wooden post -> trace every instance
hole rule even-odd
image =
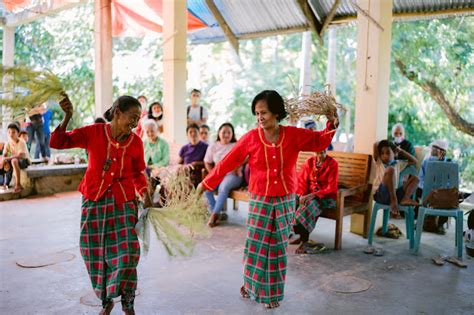
[[[187,39],[187,8],[185,0],[165,0],[163,3],[163,37],[164,41],[163,50],[163,66],[164,72],[163,93],[164,115],[164,135],[167,140],[173,143],[182,144],[186,143],[186,106],[185,102],[187,93],[186,88],[187,73],[186,70],[186,59],[187,53],[186,49]]]
[[[112,105],[113,101],[112,63],[113,54],[112,49],[112,37],[111,14],[111,0],[96,0],[94,5],[95,17],[94,26],[95,48],[95,113],[96,117],[103,116],[104,112]]]
[[[14,65],[14,50],[15,28],[13,27],[3,27],[3,45],[2,66],[10,67]],[[10,122],[11,118],[11,111],[4,106],[2,106],[1,111],[1,116],[2,118],[0,122],[1,123],[1,127],[0,142],[6,142],[7,127]],[[3,97],[8,97],[8,95],[3,95]],[[4,80],[8,80],[5,77]],[[2,84],[6,84],[3,81]]]
[[[358,153],[365,153],[372,154],[373,144],[377,141],[387,137],[389,98],[390,66],[392,15],[392,0],[359,0],[358,5],[382,27],[383,31],[363,14],[357,14],[357,35],[356,88],[354,151]],[[363,229],[364,221],[362,215],[353,215],[351,222],[351,231],[363,235]]]
[[[328,54],[327,59],[328,57],[327,70],[326,77],[327,77],[326,81],[330,86],[332,94],[336,97],[336,64],[337,46],[336,31],[335,27],[330,27],[328,30]]]

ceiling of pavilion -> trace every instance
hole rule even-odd
[[[353,0],[191,0],[187,0],[189,37],[192,43],[204,43],[228,40],[229,34],[237,39],[245,39],[279,33],[313,30],[317,33],[322,33],[327,26],[327,22],[337,23],[354,19],[358,12]],[[474,15],[474,0],[393,0],[393,13],[395,18],[417,18],[432,17],[434,13],[439,17],[458,15]],[[162,21],[160,14],[163,0],[112,0],[112,10],[117,10],[118,5],[127,6],[129,10],[120,15],[116,14],[114,23],[121,23],[125,25],[144,27],[154,24],[153,28],[147,27],[152,31],[161,31],[160,25]],[[0,0],[0,13],[4,25],[14,15],[22,14],[21,7],[24,3],[37,4],[43,2],[39,0]],[[227,29],[227,37],[216,18],[216,9]],[[21,3],[12,12],[7,10],[6,5],[12,11],[12,3]],[[214,2],[215,7],[213,13],[208,4]],[[138,19],[147,19],[147,23],[139,23]],[[154,11],[156,18],[150,15],[148,11]],[[144,6],[138,7],[136,2],[142,2]],[[68,2],[68,0],[56,0],[56,2]],[[134,11],[133,14],[126,15],[128,11]],[[82,2],[77,0],[69,0],[69,2]],[[124,32],[128,35],[133,35],[133,32]],[[336,1],[337,5],[334,12],[333,7]],[[199,27],[192,27],[191,24]],[[127,24],[124,19],[128,19]]]

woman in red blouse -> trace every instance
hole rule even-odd
[[[326,154],[326,149],[316,153],[316,156],[309,158],[302,167],[298,176],[298,186],[297,193],[299,204],[295,212],[293,229],[295,233],[300,235],[300,238],[290,241],[290,244],[301,244],[296,250],[296,254],[302,254],[306,252],[306,243],[308,242],[310,233],[312,232],[323,209],[331,209],[335,208],[338,188],[338,164],[336,160]]]
[[[284,287],[286,271],[288,236],[293,213],[295,206],[295,194],[297,186],[296,171],[297,156],[300,151],[319,151],[327,147],[331,141],[337,124],[337,118],[333,115],[328,116],[328,121],[326,129],[322,131],[314,131],[288,126],[283,126],[278,123],[287,116],[282,98],[276,91],[266,90],[257,95],[252,102],[252,113],[257,116],[258,127],[245,134],[225,157],[208,175],[197,190],[205,189],[212,192],[227,174],[242,164],[247,157],[250,168],[250,177],[249,190],[250,196],[246,243],[244,253],[244,284],[241,289],[241,295],[246,298],[251,298],[269,308],[277,308],[284,295]]]
[[[113,299],[121,294],[122,309],[127,314],[134,314],[133,306],[137,281],[136,269],[140,255],[139,242],[134,228],[137,221],[137,194],[144,198],[148,187],[145,175],[144,151],[141,139],[131,131],[137,126],[141,111],[140,103],[135,98],[128,96],[120,96],[103,116],[112,123],[90,125],[67,132],[66,128],[73,114],[73,106],[67,97],[59,103],[65,113],[65,117],[59,126],[51,135],[51,148],[64,149],[76,147],[86,149],[89,155],[89,163],[84,177],[79,186],[79,191],[83,194],[80,242],[80,247],[95,293],[102,301],[103,310],[99,314],[109,314],[114,306]]]

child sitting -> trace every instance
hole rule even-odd
[[[16,181],[15,185],[14,192],[20,192],[23,188],[20,182],[20,169],[25,169],[30,164],[29,155],[27,147],[26,142],[19,137],[20,129],[18,125],[14,123],[10,123],[7,128],[8,138],[8,142],[5,147],[3,153],[3,158],[0,165],[5,177],[4,180],[4,190],[8,189],[8,186],[11,180],[13,172],[15,173],[15,177]]]
[[[410,198],[415,191],[419,181],[416,176],[410,175],[401,187],[397,188],[400,172],[400,164],[395,160],[395,156],[399,155],[408,160],[408,165],[417,164],[416,158],[390,141],[386,140],[374,143],[374,152],[373,156],[376,164],[376,173],[373,186],[375,192],[374,197],[375,201],[382,204],[389,205],[391,213],[395,215],[399,215],[398,204],[406,206],[416,206],[418,203]]]

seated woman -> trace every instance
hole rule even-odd
[[[296,250],[296,254],[303,254],[306,250],[306,244],[309,240],[309,236],[315,227],[317,221],[323,209],[328,209],[335,208],[338,185],[338,164],[336,160],[326,154],[326,150],[316,153],[316,156],[309,158],[302,167],[298,175],[298,187],[297,194],[299,198],[299,204],[295,212],[293,229],[300,237],[291,241],[290,244],[301,244]]]
[[[143,125],[146,121],[151,120],[155,121],[157,125],[158,129],[158,130],[161,134],[163,131],[163,110],[162,105],[158,102],[154,102],[149,106],[148,113],[148,114],[141,119],[135,131],[135,133],[141,137],[142,139],[144,136],[144,127]]]
[[[208,201],[208,208],[211,216],[207,225],[211,227],[218,225],[219,215],[222,210],[223,206],[227,199],[231,190],[240,186],[242,182],[242,171],[240,167],[233,171],[229,172],[215,190],[213,191],[206,191],[205,194]],[[209,172],[214,168],[217,163],[221,161],[234,146],[237,141],[235,137],[233,124],[225,123],[219,127],[216,142],[210,145],[207,150],[204,160],[206,170]],[[217,202],[214,196],[216,190],[218,193]]]
[[[145,136],[143,141],[145,162],[147,166],[146,171],[147,175],[151,178],[152,190],[154,192],[156,188],[160,183],[159,172],[162,167],[168,166],[170,158],[170,152],[168,143],[159,136],[157,123],[153,120],[147,120],[142,123]],[[164,188],[160,186],[159,195],[159,201],[153,201],[159,205],[163,205],[166,197]]]
[[[186,129],[188,139],[189,143],[185,145],[180,149],[179,154],[179,164],[183,164],[189,169],[190,173],[190,178],[193,185],[195,188],[202,180],[202,170],[204,167],[204,159],[208,145],[202,141],[199,140],[199,127],[195,124],[190,124]]]

